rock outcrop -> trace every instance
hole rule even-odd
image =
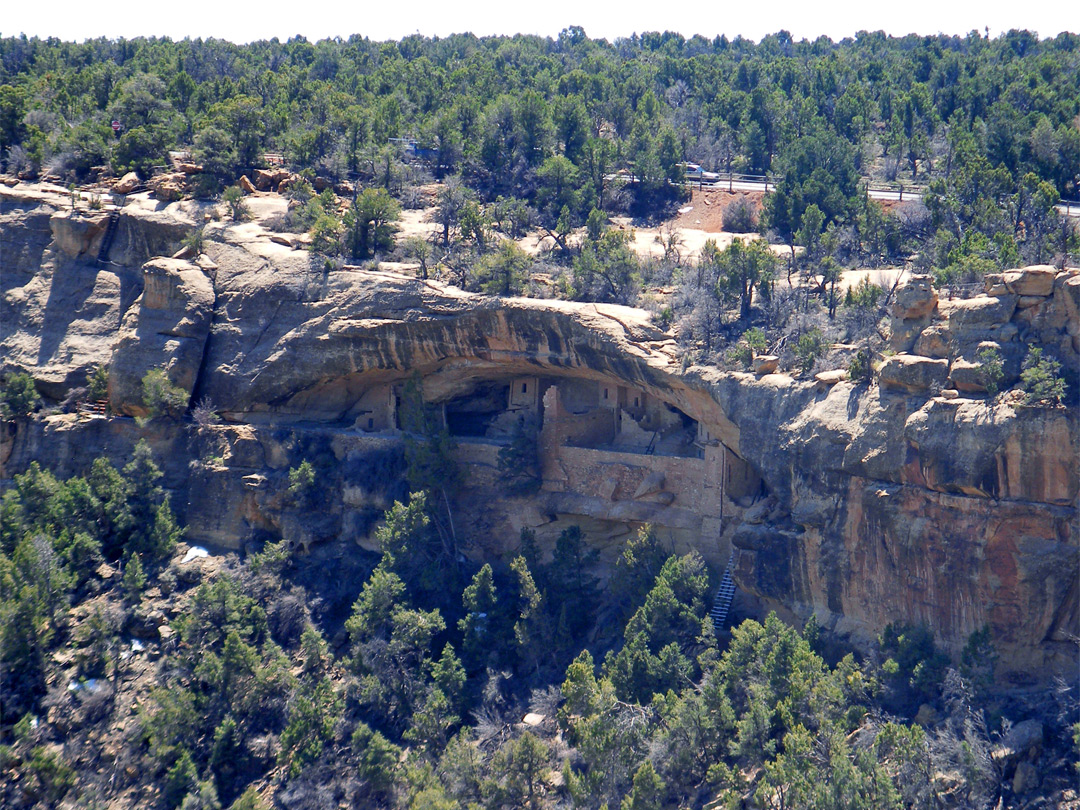
[[[142,378],[154,367],[164,368],[172,384],[185,390],[190,395],[196,383],[210,326],[214,302],[213,285],[203,269],[187,260],[159,258],[147,262],[142,268],[144,279],[142,295],[125,314],[114,345],[109,370],[109,395],[114,411],[142,417],[147,412],[142,403]]]
[[[528,526],[548,539],[573,522],[611,560],[638,524],[655,521],[678,548],[693,546],[719,567],[734,553],[736,581],[768,607],[868,640],[887,623],[926,623],[955,654],[973,631],[989,626],[1005,670],[1017,678],[1043,678],[1075,661],[1070,639],[1080,632],[1077,509],[1080,426],[1077,408],[1034,408],[983,397],[985,349],[1001,354],[1005,388],[1015,379],[1028,344],[1040,343],[1074,375],[1080,368],[1080,273],[1033,267],[987,280],[987,294],[963,301],[940,300],[925,278],[900,288],[892,310],[894,349],[873,386],[829,374],[801,382],[763,367],[760,375],[684,366],[673,340],[643,312],[625,307],[475,296],[442,284],[348,267],[330,271],[308,253],[273,243],[257,224],[218,226],[197,260],[168,259],[200,213],[183,207],[125,209],[114,267],[90,261],[98,219],[61,216],[59,206],[0,190],[0,240],[5,263],[1,333],[5,371],[26,369],[46,394],[58,400],[97,363],[109,363],[111,404],[119,413],[142,414],[140,381],[149,368],[161,367],[195,399],[210,398],[227,423],[198,430],[181,425],[54,416],[23,426],[9,445],[8,476],[38,457],[71,475],[103,451],[121,455],[143,434],[165,455],[167,479],[193,540],[232,546],[285,536],[302,545],[335,535],[368,542],[379,513],[400,493],[402,443],[394,420],[402,385],[412,377],[463,435],[457,459],[469,469],[457,506],[460,532],[475,539],[468,553],[498,555]],[[529,497],[506,493],[495,440],[465,440],[510,428],[517,413],[543,416],[541,488]],[[288,469],[306,458],[318,465],[325,495],[319,509],[300,513],[285,496]],[[256,175],[256,187],[285,180]]]

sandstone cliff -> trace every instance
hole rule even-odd
[[[973,631],[987,624],[1014,677],[1040,677],[1074,663],[1078,622],[1078,410],[990,402],[979,392],[979,352],[991,345],[999,351],[1010,383],[1030,342],[1048,346],[1073,373],[1080,367],[1080,274],[1039,267],[990,279],[986,295],[966,301],[942,301],[919,279],[902,290],[893,309],[894,349],[874,385],[753,375],[684,366],[673,340],[640,311],[624,307],[474,296],[440,284],[354,268],[331,270],[306,252],[277,245],[256,225],[216,227],[202,257],[168,260],[201,213],[179,206],[126,208],[112,265],[94,262],[103,227],[100,215],[71,215],[49,196],[0,192],[3,371],[29,370],[46,396],[58,401],[97,364],[110,366],[110,400],[116,413],[140,415],[142,375],[159,366],[195,400],[211,399],[226,424],[197,431],[191,425],[55,415],[33,421],[4,445],[7,477],[39,458],[64,473],[76,473],[102,451],[121,459],[141,436],[157,448],[193,540],[231,546],[283,536],[304,544],[339,535],[367,544],[375,516],[400,492],[401,442],[394,415],[402,381],[418,374],[424,393],[462,433],[458,459],[469,469],[456,509],[469,554],[492,555],[513,547],[523,526],[550,542],[564,526],[577,522],[610,560],[633,528],[647,521],[659,526],[675,548],[696,547],[718,568],[732,560],[739,585],[769,606],[865,640],[889,622],[928,624],[955,653]],[[542,488],[526,498],[505,494],[497,464],[500,429],[526,415],[541,415]],[[319,509],[300,510],[285,494],[285,472],[306,457],[320,468]]]

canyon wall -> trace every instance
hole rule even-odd
[[[36,459],[63,475],[81,472],[97,454],[122,461],[140,438],[154,446],[191,541],[236,548],[282,536],[301,546],[340,536],[368,546],[379,512],[404,494],[402,440],[395,413],[404,383],[417,379],[425,399],[478,434],[458,436],[457,457],[466,474],[452,510],[465,553],[491,559],[516,547],[521,528],[533,529],[548,547],[567,525],[579,525],[610,563],[632,531],[648,521],[675,550],[695,547],[718,569],[731,561],[739,587],[796,621],[815,613],[823,625],[858,641],[870,639],[888,623],[926,623],[954,654],[973,631],[989,625],[1007,676],[1021,682],[1075,667],[1080,539],[1077,523],[1078,407],[1028,407],[1014,397],[986,398],[980,368],[991,348],[1002,360],[1005,388],[1015,380],[1028,344],[1043,345],[1074,375],[1080,365],[1080,273],[1035,267],[988,279],[987,294],[964,301],[941,301],[923,279],[901,288],[892,309],[893,350],[872,384],[830,375],[807,380],[687,367],[675,342],[642,311],[616,306],[476,296],[442,284],[356,268],[333,268],[314,255],[277,244],[256,225],[209,225],[203,254],[169,259],[204,212],[192,203],[127,207],[108,264],[95,261],[105,225],[101,212],[70,213],[55,195],[0,189],[1,372],[28,371],[44,395],[59,402],[98,365],[108,366],[112,419],[51,412],[7,430],[0,451],[6,479]],[[142,419],[141,377],[158,366],[195,401],[209,400],[225,421],[215,426]],[[540,419],[540,482],[529,495],[509,494],[498,462],[503,426],[526,416]],[[297,503],[287,493],[287,470],[305,458],[320,471],[314,505]],[[558,418],[589,425],[575,441],[554,430]]]

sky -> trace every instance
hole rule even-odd
[[[1000,0],[927,0],[815,2],[800,0],[681,2],[673,6],[661,0],[590,3],[570,0],[454,2],[447,0],[406,0],[402,2],[359,0],[337,4],[299,0],[250,2],[231,0],[110,0],[106,2],[4,0],[0,20],[0,36],[26,35],[80,41],[88,38],[152,36],[219,38],[241,43],[276,37],[282,41],[299,34],[311,40],[360,34],[375,40],[397,39],[417,32],[427,36],[469,32],[479,35],[525,33],[554,36],[570,25],[582,26],[590,37],[612,39],[646,31],[676,31],[688,37],[698,33],[710,38],[720,34],[757,39],[785,28],[798,40],[827,36],[836,41],[862,30],[883,30],[890,34],[961,34],[988,29],[993,36],[1016,27],[1036,31],[1042,37],[1052,37],[1063,31],[1080,32],[1080,3],[1075,0],[1044,0],[1035,3]]]

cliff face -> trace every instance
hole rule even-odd
[[[962,302],[941,301],[919,280],[900,291],[893,312],[894,355],[874,385],[684,368],[674,342],[642,312],[624,307],[474,296],[444,285],[351,268],[329,271],[309,254],[273,244],[257,225],[210,228],[205,254],[192,260],[167,259],[200,213],[174,204],[159,212],[138,204],[125,212],[111,266],[94,262],[103,227],[100,214],[70,215],[52,197],[0,191],[3,304],[0,332],[4,371],[29,370],[46,396],[59,400],[97,364],[109,366],[111,407],[119,414],[140,415],[142,375],[159,366],[196,400],[208,398],[227,421],[216,428],[53,415],[23,426],[2,445],[6,477],[37,459],[69,475],[103,452],[121,460],[141,436],[155,445],[193,540],[233,547],[282,536],[303,544],[338,535],[369,543],[374,519],[400,492],[401,442],[396,422],[402,383],[413,375],[459,437],[458,459],[468,471],[455,505],[456,528],[468,552],[480,557],[513,548],[523,527],[550,543],[566,525],[578,524],[610,560],[640,523],[653,522],[675,548],[696,547],[717,567],[733,561],[738,584],[770,606],[864,639],[890,623],[926,623],[955,652],[972,632],[988,624],[1008,670],[1038,678],[1074,663],[1080,535],[1076,520],[1080,435],[1077,408],[1028,408],[979,397],[981,350],[996,346],[1009,384],[1029,342],[1039,342],[1076,371],[1080,275],[1040,268],[989,280],[988,295]],[[507,495],[497,452],[515,420],[540,420],[541,488],[529,496]],[[318,509],[300,509],[286,497],[286,471],[306,457],[321,470]]]

